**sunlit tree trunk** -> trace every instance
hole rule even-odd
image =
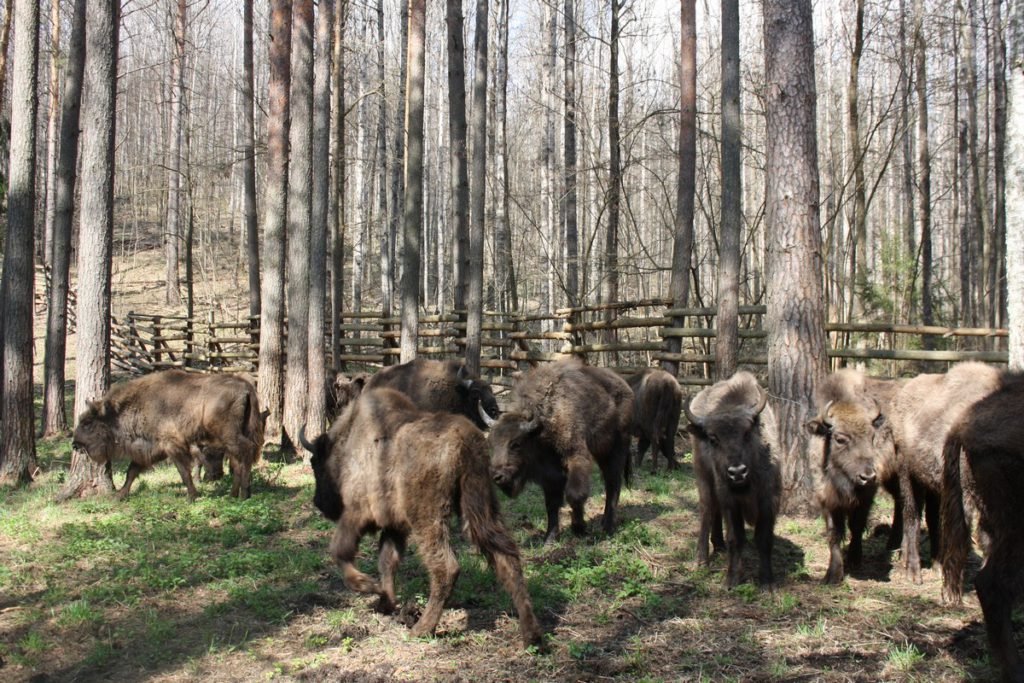
[[[47,138],[46,177],[43,231],[44,238],[43,263],[53,268],[53,230],[55,210],[55,191],[58,150],[58,127],[60,108],[60,72],[59,65],[61,52],[60,47],[60,0],[51,0],[49,73],[49,106],[47,124]]]
[[[729,378],[736,371],[738,360],[738,312],[739,278],[742,216],[741,160],[740,155],[741,133],[739,45],[739,13],[738,0],[722,0],[722,115],[721,172],[722,176],[721,223],[719,238],[718,301],[716,352],[716,374],[718,379]]]
[[[470,270],[468,280],[466,350],[466,368],[475,377],[480,374],[483,298],[483,272],[486,184],[487,94],[488,68],[488,25],[489,13],[488,0],[476,0],[476,20],[475,24],[472,139],[471,223],[469,238]]]
[[[174,50],[171,61],[170,86],[170,146],[168,154],[168,177],[167,210],[165,229],[165,302],[172,305],[181,303],[178,268],[180,235],[181,179],[181,166],[183,126],[184,78],[184,67],[187,18],[187,0],[178,0],[173,33]]]
[[[934,324],[933,299],[932,229],[931,222],[932,211],[931,184],[931,156],[929,144],[929,114],[926,41],[924,34],[924,11],[923,0],[914,0],[914,43],[915,89],[918,107],[917,124],[917,144],[920,229],[921,233],[920,259],[922,276],[922,305],[921,320],[923,325],[930,325]],[[934,344],[931,336],[924,336],[923,345],[925,349],[932,349]]]
[[[243,126],[242,145],[242,172],[244,203],[246,250],[248,258],[249,316],[257,319],[261,313],[260,259],[256,190],[255,148],[253,22],[253,0],[243,0],[243,67],[242,90]]]
[[[994,110],[993,114],[994,216],[992,238],[993,247],[989,262],[989,289],[993,302],[989,323],[993,327],[1005,325],[1007,312],[1005,243],[1007,234],[1006,209],[1006,134],[1007,118],[1006,45],[1001,10],[1002,0],[992,0],[992,20],[994,29],[993,66]]]
[[[564,5],[565,60],[564,65],[564,86],[565,108],[564,128],[565,184],[563,209],[565,224],[566,256],[566,288],[570,307],[578,306],[580,294],[578,269],[579,253],[579,243],[577,209],[576,88],[576,33],[575,0],[565,0]]]
[[[405,192],[401,289],[402,309],[401,314],[400,361],[405,362],[413,360],[417,354],[418,330],[418,311],[420,280],[421,235],[423,222],[424,119],[425,38],[426,20],[426,0],[409,0],[406,100],[406,125]]]
[[[467,307],[470,263],[469,224],[470,205],[467,150],[466,94],[465,77],[465,50],[463,32],[462,0],[447,0],[448,74],[448,92],[449,100],[448,115],[450,144],[449,149],[449,167],[453,212],[452,220],[454,237],[453,270],[454,308],[458,311],[465,311]]]
[[[868,282],[867,244],[866,187],[864,165],[864,151],[861,145],[859,90],[860,63],[864,45],[864,0],[856,0],[855,13],[854,42],[850,59],[850,69],[848,87],[848,109],[847,130],[849,141],[849,149],[854,175],[854,193],[849,223],[855,247],[850,250],[850,261],[849,276],[853,279],[848,284],[848,309],[851,320],[856,318],[860,309],[859,296],[864,292]]]
[[[329,224],[331,244],[331,312],[332,363],[334,371],[339,371],[343,368],[340,324],[343,305],[344,286],[345,200],[345,119],[344,115],[345,103],[343,38],[348,11],[348,0],[341,0],[336,12],[334,28],[333,53],[331,122],[332,128],[332,147],[331,196]]]
[[[80,415],[91,401],[100,397],[108,390],[110,379],[110,329],[115,123],[120,0],[88,0],[86,12],[86,40],[83,96],[81,118],[81,194],[78,260],[78,289],[75,416]],[[83,452],[76,449],[72,451],[71,466],[60,499],[110,492],[113,486],[109,461],[105,466],[97,465]]]
[[[1011,369],[1024,370],[1024,230],[1020,229],[1024,222],[1024,2],[1011,3],[1007,26],[1008,69],[1007,90],[1007,157],[1006,202],[1007,226],[1018,226],[1006,231],[1006,254],[1009,343],[1009,364]]]

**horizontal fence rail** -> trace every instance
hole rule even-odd
[[[671,299],[646,300],[559,309],[551,313],[522,312],[508,313],[486,312],[482,326],[482,369],[496,384],[510,384],[512,374],[534,364],[571,354],[628,373],[661,361],[680,363],[679,382],[697,386],[710,384],[714,375],[715,307],[671,308]],[[256,373],[258,362],[259,318],[236,321],[218,320],[213,312],[192,318],[131,312],[112,322],[113,365],[123,372],[142,373],[173,367],[188,367],[211,371]],[[1006,329],[960,328],[867,322],[825,324],[829,342],[828,354],[834,367],[851,362],[872,364],[870,371],[891,376],[931,369],[936,365],[969,360],[1006,364]],[[400,317],[371,311],[343,312],[337,330],[340,351],[336,360],[343,372],[360,372],[399,362]],[[419,318],[418,353],[424,357],[451,358],[465,354],[465,317],[456,313],[424,314]],[[767,361],[764,305],[739,306],[739,366],[762,376]],[[681,339],[682,347],[678,353],[666,352],[666,339]],[[328,323],[323,337],[331,365],[332,332]]]

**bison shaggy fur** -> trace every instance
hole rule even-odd
[[[231,494],[236,497],[249,498],[251,471],[262,449],[265,414],[261,414],[255,389],[249,381],[235,375],[190,373],[178,370],[168,370],[147,375],[115,385],[100,399],[88,403],[88,408],[79,415],[73,438],[73,446],[86,452],[94,462],[103,463],[124,457],[130,461],[125,483],[117,495],[123,499],[129,494],[133,482],[140,472],[165,459],[170,459],[177,468],[191,501],[197,496],[190,469],[197,458],[201,463],[205,453],[228,458],[233,474]]]
[[[564,500],[570,504],[573,531],[578,534],[585,533],[584,504],[589,495],[592,466],[595,461],[601,471],[605,485],[605,503],[602,527],[607,534],[613,532],[617,505],[623,482],[630,475],[629,444],[634,396],[626,381],[610,370],[585,365],[574,359],[566,359],[534,367],[517,381],[511,392],[511,409],[496,420],[491,420],[489,437],[492,448],[491,470],[494,482],[509,496],[518,496],[527,481],[537,482],[544,492],[547,520],[546,542],[556,538],[559,530],[559,512]]]
[[[542,635],[524,581],[518,549],[502,523],[496,497],[490,482],[486,437],[465,418],[451,414],[421,412],[405,395],[390,389],[367,389],[342,412],[326,434],[303,446],[314,452],[311,462],[315,477],[314,505],[336,524],[329,550],[340,566],[346,585],[352,590],[377,594],[379,610],[388,614],[396,608],[394,577],[404,546],[411,537],[429,574],[430,593],[426,608],[412,629],[413,636],[433,634],[459,573],[459,564],[451,546],[449,518],[458,513],[471,542],[483,553],[512,599],[519,616],[521,637],[525,645],[539,644]],[[379,581],[358,570],[354,563],[361,536],[380,530]]]
[[[903,507],[904,528],[902,550],[907,576],[916,583],[921,583],[919,540],[919,514],[923,494],[941,495],[943,471],[943,449],[950,430],[974,403],[996,390],[999,385],[999,370],[974,361],[955,365],[946,374],[923,374],[907,381],[894,398],[891,419]],[[941,524],[936,524],[936,530],[929,529],[932,558],[941,556]]]
[[[675,469],[679,466],[675,456],[675,438],[679,423],[683,393],[675,377],[666,371],[659,368],[647,368],[629,377],[628,382],[634,394],[634,402],[632,428],[633,435],[637,438],[637,455],[636,466],[639,467],[648,448],[652,447],[652,467],[657,470],[658,452],[666,458],[668,469]]]
[[[1014,643],[1010,613],[1024,592],[1024,516],[1019,498],[1024,488],[1024,422],[1020,419],[1024,408],[1024,374],[1008,373],[1002,377],[999,388],[967,409],[949,432],[944,449],[943,493],[942,502],[944,588],[947,597],[956,603],[961,600],[964,569],[971,544],[970,517],[966,510],[973,504],[979,513],[979,525],[988,542],[985,561],[974,582],[983,612],[990,646],[1006,681],[1024,681],[1024,663]]]
[[[707,564],[709,557],[709,537],[717,551],[725,544],[728,552],[727,586],[731,588],[740,582],[741,554],[745,539],[744,521],[754,526],[754,535],[760,561],[758,581],[764,587],[774,583],[771,561],[775,524],[781,496],[781,477],[778,460],[777,429],[774,413],[767,403],[767,393],[750,373],[742,371],[701,391],[684,410],[689,422],[700,509],[700,524],[698,536],[698,562]],[[722,518],[726,520],[726,538],[723,545]]]

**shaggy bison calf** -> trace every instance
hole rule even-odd
[[[777,459],[777,428],[773,411],[767,403],[768,394],[750,373],[738,372],[733,377],[704,389],[684,409],[689,422],[700,508],[700,523],[698,539],[698,561],[706,565],[709,559],[709,537],[718,551],[726,544],[728,551],[727,587],[739,584],[741,553],[745,540],[744,522],[752,524],[760,561],[758,583],[768,587],[773,581],[771,560],[775,523],[781,495],[781,476]],[[722,517],[726,519],[726,540],[723,544]]]
[[[1024,517],[1019,497],[1024,489],[1024,400],[1024,374],[1005,374],[998,389],[969,408],[949,433],[944,449],[942,520],[944,535],[943,573],[945,593],[954,602],[961,602],[964,566],[971,546],[970,523],[965,508],[965,498],[978,508],[980,528],[988,538],[986,559],[975,579],[975,587],[984,615],[990,646],[1006,681],[1024,681],[1024,663],[1014,643],[1010,612],[1024,590]]]
[[[573,358],[544,364],[533,368],[516,383],[511,392],[512,408],[496,420],[481,412],[481,418],[489,424],[492,450],[491,470],[494,482],[509,496],[518,496],[527,481],[536,481],[543,489],[547,514],[546,543],[557,537],[559,529],[559,510],[566,499],[570,505],[573,531],[578,534],[585,533],[584,506],[589,495],[592,466],[596,461],[605,482],[604,531],[609,534],[614,530],[616,510],[623,480],[630,475],[629,448],[633,395],[627,383],[612,371],[584,365]]]
[[[675,455],[675,438],[680,418],[683,393],[675,377],[666,371],[659,368],[647,368],[629,377],[628,383],[634,394],[632,429],[633,434],[637,439],[637,455],[636,466],[639,467],[648,448],[653,446],[652,455],[652,466],[656,471],[659,452],[666,458],[668,470],[676,469],[678,465]]]
[[[998,388],[1000,374],[995,368],[976,362],[956,364],[946,374],[923,374],[907,381],[893,399],[892,426],[903,507],[904,528],[902,550],[908,577],[916,583],[921,583],[919,540],[919,511],[924,495],[942,495],[943,449],[949,431],[973,404]],[[929,527],[932,557],[941,557],[942,526],[938,523],[934,531]]]
[[[346,407],[327,432],[311,444],[300,434],[302,445],[314,453],[311,462],[315,477],[315,504],[325,517],[337,522],[329,550],[341,568],[345,584],[352,590],[379,595],[378,610],[388,614],[396,608],[394,576],[408,537],[412,539],[429,574],[430,592],[427,605],[411,632],[416,637],[433,633],[460,571],[451,545],[449,519],[453,513],[459,514],[471,541],[481,550],[511,597],[519,616],[521,637],[525,645],[540,643],[541,634],[523,578],[518,548],[504,527],[490,481],[486,437],[462,416],[420,412],[407,397],[391,389],[368,389]],[[358,570],[354,563],[360,539],[367,532],[380,530],[379,582]]]
[[[816,496],[825,520],[830,554],[829,566],[824,578],[825,583],[840,583],[844,577],[844,563],[841,548],[848,522],[850,535],[845,563],[855,568],[862,560],[862,538],[878,487],[882,486],[894,497],[895,507],[888,545],[890,550],[898,548],[902,537],[902,508],[891,431],[885,415],[890,409],[894,395],[901,385],[900,381],[872,378],[852,369],[844,369],[830,375],[816,390],[818,413],[805,424],[809,432],[822,438],[822,484]],[[929,530],[936,527],[930,516]]]
[[[165,459],[169,459],[176,465],[191,501],[197,497],[190,470],[193,462],[209,453],[228,458],[233,474],[231,496],[249,498],[251,469],[258,459],[263,442],[264,416],[260,411],[255,388],[246,380],[234,375],[189,373],[179,370],[166,370],[115,385],[100,399],[88,403],[88,408],[79,416],[73,437],[73,446],[86,452],[94,462],[103,463],[122,457],[130,460],[125,483],[117,495],[123,499],[129,494],[132,484],[140,472]]]

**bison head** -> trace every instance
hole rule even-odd
[[[689,424],[686,429],[701,443],[702,450],[715,469],[717,480],[726,482],[729,487],[736,490],[745,490],[750,486],[751,477],[763,448],[760,429],[760,416],[767,403],[768,393],[759,385],[756,404],[720,402],[716,408],[705,413],[701,409],[693,410],[696,400],[683,406]]]
[[[873,398],[866,401],[851,400],[829,401],[819,414],[806,422],[804,427],[812,434],[822,437],[824,442],[822,466],[825,475],[834,486],[841,491],[851,494],[858,489],[878,486],[884,467],[885,455],[891,446],[890,432],[885,418]]]
[[[502,415],[499,419],[490,421],[489,439],[492,447],[492,454],[490,470],[493,482],[504,492],[511,497],[519,496],[526,482],[528,470],[535,457],[537,435],[541,428],[540,420],[532,415],[510,412]]]
[[[328,433],[321,434],[312,443],[308,441],[305,435],[305,425],[301,425],[299,432],[299,438],[301,445],[313,454],[310,463],[313,470],[315,483],[314,498],[314,505],[326,518],[336,522],[340,518],[343,511],[340,492],[331,469],[328,465],[332,453],[333,447]]]
[[[87,409],[80,414],[73,436],[73,447],[78,450],[83,451],[96,463],[103,463],[113,459],[115,454],[115,434],[111,422],[116,418],[116,411],[113,405],[108,401],[102,399],[98,401],[91,401],[87,403]]]
[[[327,395],[327,411],[330,418],[340,414],[348,404],[355,400],[361,393],[369,377],[366,373],[361,373],[350,378],[342,374],[337,374],[329,385]]]
[[[481,416],[481,421],[477,426],[490,427],[500,414],[498,404],[489,384],[478,378],[472,377],[463,364],[457,372],[458,390],[465,400],[464,405],[474,406]]]

